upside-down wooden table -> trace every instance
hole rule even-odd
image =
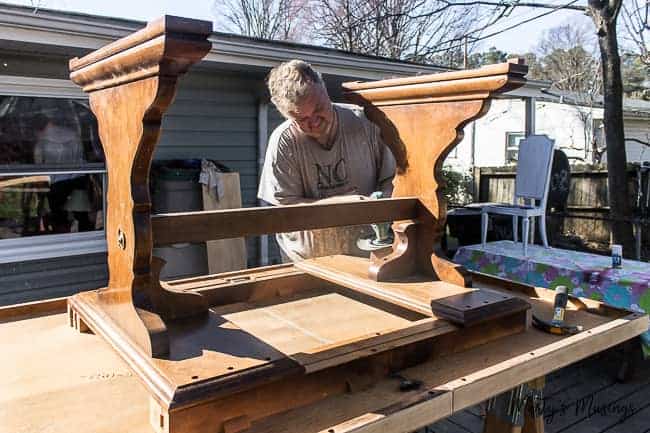
[[[154,431],[191,433],[257,431],[297,432],[409,431],[641,333],[647,328],[647,316],[604,306],[596,302],[573,300],[569,317],[588,328],[584,333],[564,338],[542,334],[529,328],[531,307],[540,314],[549,313],[551,294],[543,290],[492,280],[478,284],[467,271],[437,255],[446,209],[439,190],[442,160],[459,140],[464,124],[486,113],[491,97],[525,84],[526,66],[515,62],[468,71],[344,85],[348,99],[364,107],[369,118],[378,124],[398,163],[393,198],[324,205],[308,205],[151,215],[148,182],[149,169],[163,114],[173,100],[178,77],[209,51],[210,23],[166,16],[131,35],[70,63],[72,80],[88,91],[91,107],[97,118],[108,167],[108,201],[106,223],[110,282],[106,288],[76,295],[68,300],[69,323],[80,331],[90,331],[105,340],[143,386],[150,403],[149,420]],[[391,250],[366,259],[335,255],[288,265],[168,282],[158,280],[163,262],[152,256],[152,246],[394,220],[396,239]],[[66,355],[74,359],[84,335],[64,336]],[[85,389],[89,407],[104,398],[95,390]],[[119,407],[103,414],[121,428]],[[15,322],[4,325],[3,332],[16,336]],[[3,312],[7,316],[21,315],[21,306]],[[20,355],[18,351],[15,369],[23,371]],[[421,386],[404,386],[404,382],[422,381]],[[28,323],[44,323],[42,317]]]

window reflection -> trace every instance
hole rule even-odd
[[[85,101],[72,99],[26,97],[18,96],[0,96],[0,239],[47,234],[71,233],[103,229],[104,186],[105,178],[104,158],[98,137],[96,122]]]
[[[103,229],[103,174],[84,174],[54,182],[57,176],[40,175],[36,176],[0,177],[0,239],[49,234],[71,233],[98,230]]]
[[[6,169],[24,165],[40,165],[73,168],[79,168],[94,163],[104,163],[104,158],[97,132],[96,120],[87,105],[87,101],[71,99],[12,96],[0,96],[0,168]]]

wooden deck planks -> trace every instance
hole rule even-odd
[[[460,428],[463,432],[467,432],[482,431],[484,419],[483,416],[477,415],[472,411],[468,410],[464,410],[453,415],[446,419],[454,425]],[[480,404],[472,407],[480,410]]]
[[[632,415],[646,407],[650,402],[648,391],[650,387],[650,377],[640,383],[636,382],[623,384],[617,383],[604,387],[593,393],[585,390],[581,399],[577,400],[569,412],[571,416],[568,424],[566,418],[560,417],[561,424],[557,427],[553,421],[553,433],[574,432],[604,432],[615,426],[621,426],[632,422]],[[638,433],[629,429],[624,430],[630,433]],[[650,427],[650,422],[646,421],[646,426]]]
[[[545,423],[546,433],[650,433],[650,361],[642,364],[635,380],[628,383],[620,383],[616,381],[617,368],[620,363],[620,353],[613,349],[568,366],[549,375],[544,395],[548,399]],[[453,433],[482,433],[481,405],[475,405],[430,426],[428,432]],[[591,395],[595,396],[591,415],[588,409],[589,400]],[[581,406],[576,414],[576,402]],[[426,433],[424,429],[417,433]]]
[[[633,415],[629,418],[622,422],[618,422],[607,427],[601,433],[645,433],[650,432],[650,399],[646,397],[646,400],[642,406],[635,410]],[[647,396],[650,389],[646,389],[643,393]]]

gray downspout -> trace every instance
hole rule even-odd
[[[536,112],[535,110],[536,100],[534,97],[525,98],[525,137],[535,134],[535,130],[536,118],[535,120]]]
[[[257,119],[258,123],[257,150],[258,161],[257,172],[258,186],[265,158],[268,138],[268,103],[263,100],[258,101]],[[262,266],[267,266],[269,263],[269,235],[263,235],[259,237],[258,263]],[[258,199],[258,206],[264,205],[262,201]]]
[[[472,171],[472,173],[475,168],[475,162],[476,140],[476,126],[477,120],[471,122],[471,126],[470,149],[470,167]]]
[[[536,113],[535,109],[536,103],[536,99],[533,97],[526,97],[525,100],[525,138],[535,134],[536,124],[536,119],[535,117]],[[533,245],[535,242],[535,236],[536,230],[535,217],[533,217],[530,226],[530,241]],[[524,203],[528,203],[528,199],[524,199]],[[534,205],[536,200],[531,199]]]

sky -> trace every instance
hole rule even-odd
[[[45,8],[85,13],[97,15],[147,21],[162,15],[167,14],[214,21],[217,15],[214,0],[78,0],[0,0],[9,3],[31,6],[38,3]],[[578,11],[560,10],[505,32],[481,42],[480,50],[486,50],[493,46],[505,52],[522,54],[532,50],[546,31],[550,28],[569,23],[573,25],[592,25],[590,19]],[[515,9],[510,16],[501,20],[493,26],[486,30],[483,34],[492,33],[516,23],[548,11],[548,9],[536,9],[519,7]],[[539,0],[537,1],[555,5],[567,4],[569,0]],[[579,0],[576,5],[584,5],[587,0]]]

